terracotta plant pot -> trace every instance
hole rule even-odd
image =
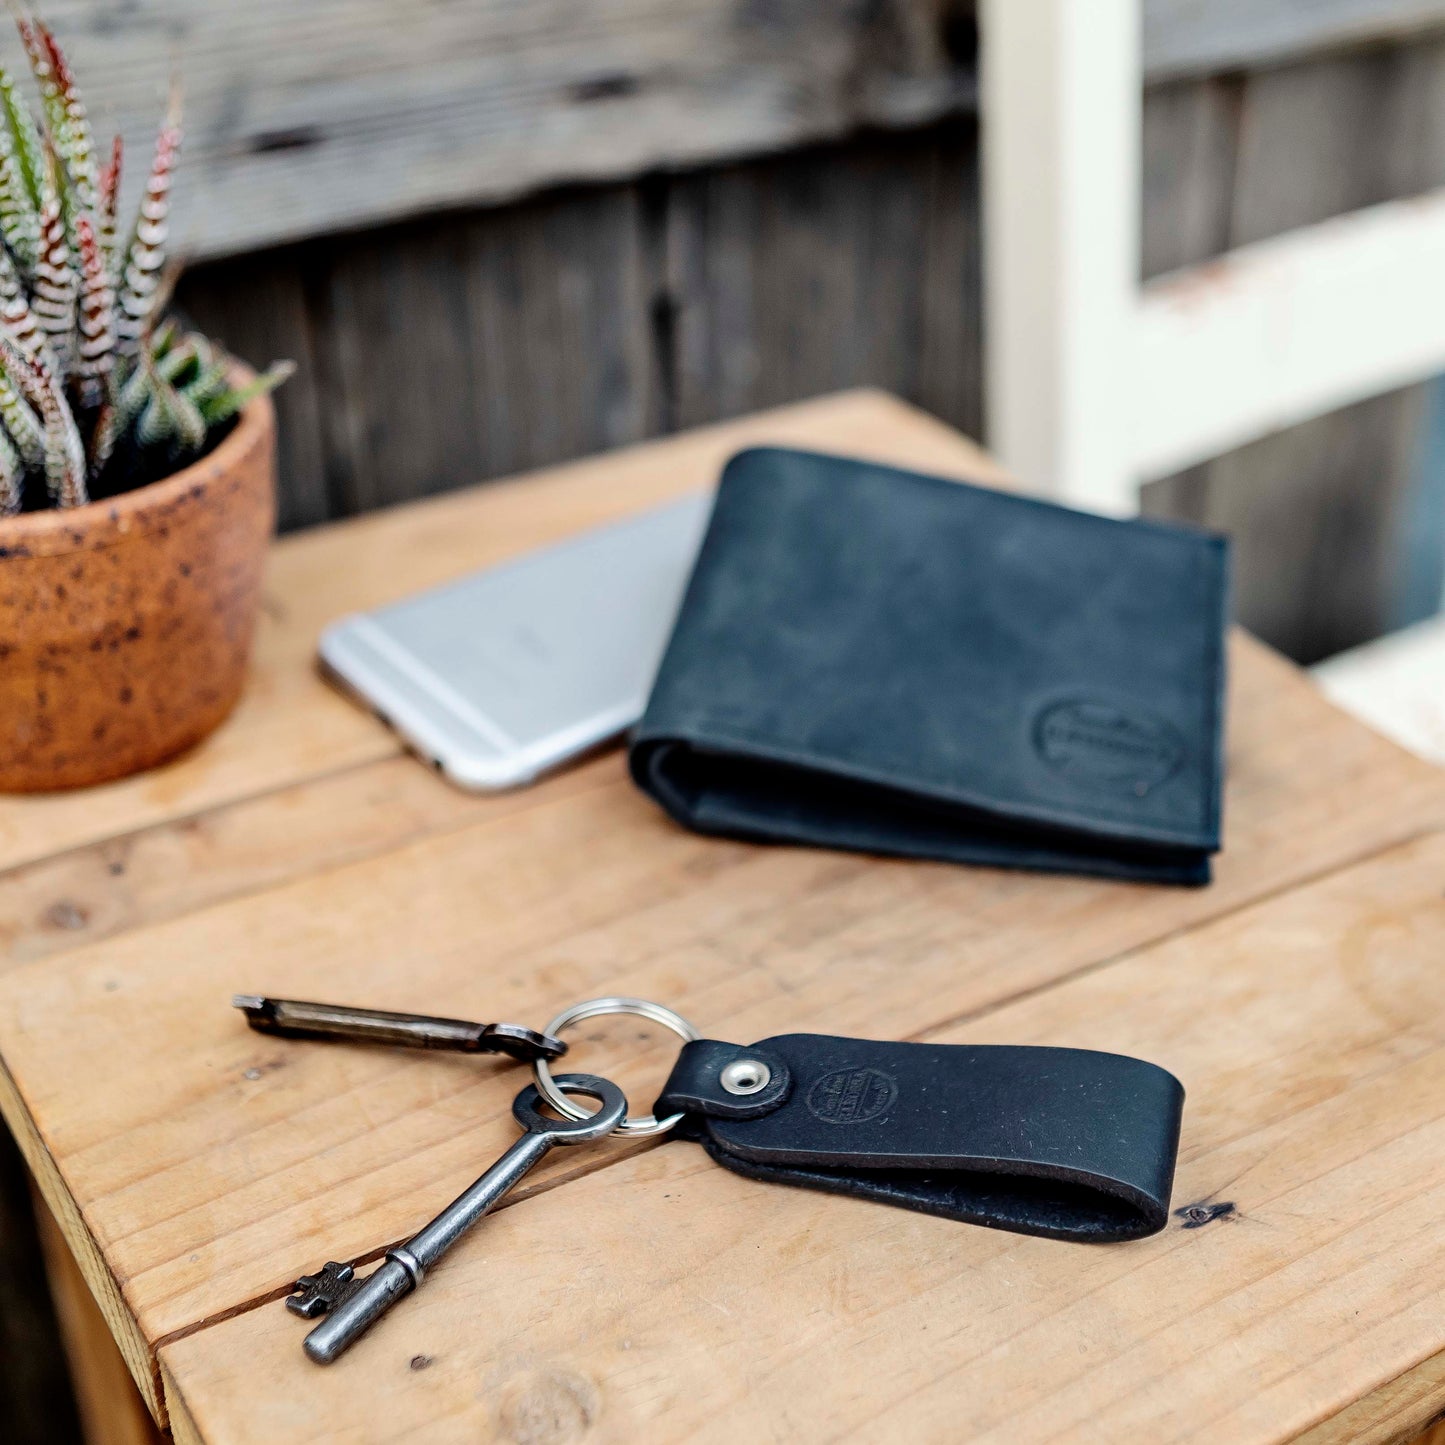
[[[259,602],[262,571],[275,513],[275,415],[271,400],[263,396],[250,404],[229,436],[208,456],[170,477],[134,491],[82,507],[0,518],[0,791],[23,792],[77,787],[131,774],[168,760],[209,734],[233,709],[243,685]]]

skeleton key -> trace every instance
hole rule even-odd
[[[617,1086],[602,1077],[572,1073],[553,1080],[566,1094],[580,1094],[599,1101],[599,1110],[581,1120],[551,1118],[539,1113],[541,1097],[536,1086],[531,1084],[516,1097],[512,1114],[524,1130],[522,1137],[468,1189],[405,1244],[388,1252],[383,1263],[368,1277],[357,1281],[350,1267],[329,1261],[318,1275],[303,1276],[287,1301],[288,1308],[306,1318],[327,1315],[305,1338],[304,1349],[313,1361],[324,1364],[334,1361],[382,1315],[419,1285],[441,1256],[501,1201],[556,1145],[592,1142],[612,1133],[627,1115],[627,1101]]]
[[[470,1053],[501,1053],[523,1062],[557,1059],[568,1049],[560,1039],[522,1026],[504,1023],[481,1024],[452,1019],[242,994],[233,996],[233,1005],[244,1012],[251,1027],[259,1032],[291,1038],[363,1042]]]

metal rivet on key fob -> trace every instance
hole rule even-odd
[[[573,1074],[555,1077],[554,1083],[568,1094],[582,1094],[599,1101],[599,1110],[581,1120],[550,1118],[540,1112],[541,1097],[536,1086],[531,1084],[516,1097],[512,1113],[525,1132],[504,1155],[455,1201],[402,1246],[388,1252],[383,1263],[367,1278],[357,1281],[349,1267],[331,1262],[324,1270],[300,1279],[287,1307],[309,1319],[322,1314],[326,1317],[306,1337],[303,1348],[312,1360],[323,1364],[332,1362],[393,1305],[421,1283],[429,1269],[475,1224],[481,1220],[556,1145],[596,1141],[615,1131],[627,1115],[628,1102],[619,1088],[608,1080],[593,1075]]]
[[[744,1059],[731,1062],[723,1068],[719,1076],[721,1085],[728,1093],[736,1095],[749,1095],[757,1093],[767,1087],[772,1078],[770,1068],[760,1060]]]

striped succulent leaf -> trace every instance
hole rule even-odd
[[[178,369],[164,364],[175,356],[174,352],[159,362],[147,351],[140,364],[148,374],[148,396],[136,421],[136,436],[144,447],[165,447],[171,453],[196,450],[204,444],[208,427],[198,407],[165,373]]]
[[[43,469],[52,500],[59,507],[72,507],[84,504],[88,499],[86,480],[87,467],[84,447],[58,377],[42,359],[25,353],[8,331],[0,327],[0,365],[19,386],[26,400],[40,416],[44,439]]]
[[[46,389],[41,408],[41,413],[45,434],[45,475],[52,499],[62,508],[84,505],[88,500],[87,474],[88,468],[84,445],[70,409],[58,387]]]
[[[67,372],[72,361],[79,277],[73,262],[58,187],[58,167],[52,151],[46,150],[47,187],[40,214],[41,252],[36,266],[31,307],[48,346],[62,373]]]
[[[41,105],[45,128],[53,138],[57,138],[66,124],[65,105],[47,48],[42,37],[38,23],[23,13],[16,16],[16,26],[41,98]]]
[[[58,93],[58,121],[52,126],[52,135],[68,184],[67,190],[76,210],[96,211],[97,203],[97,175],[94,142],[87,113],[66,57],[51,31],[42,22],[34,22],[34,28],[47,59]]]
[[[0,247],[0,318],[27,354],[38,355],[44,352],[47,363],[56,370],[54,359],[47,352],[45,338],[33,313],[25,287],[8,253]]]
[[[0,68],[0,232],[7,246],[27,272],[32,271],[39,254],[39,220],[43,167],[40,138],[28,108],[20,98],[8,73]]]
[[[5,437],[16,446],[25,466],[29,468],[37,468],[43,465],[45,449],[44,427],[36,411],[24,397],[8,372],[0,367],[0,420],[3,424]]]
[[[17,18],[17,25],[40,95],[46,134],[60,162],[59,191],[64,209],[95,207],[95,163],[89,121],[64,57],[44,23],[21,16]]]
[[[101,164],[83,102],[62,49],[46,25],[25,15],[16,22],[40,94],[39,126],[6,73],[0,69],[0,512],[27,502],[27,479],[43,476],[56,506],[83,504],[92,486],[107,493],[133,486],[202,453],[209,439],[248,403],[290,375],[290,363],[278,364],[245,385],[234,385],[232,360],[205,337],[185,332],[165,316],[178,269],[166,257],[171,188],[181,138],[178,92],[174,92],[159,134],[138,217],[128,237],[120,238],[117,217],[122,155],[119,137]]]
[[[122,170],[123,144],[118,134],[113,140],[110,160],[100,171],[97,184],[97,218],[101,245],[108,267],[113,266],[116,240],[119,193]]]
[[[174,92],[168,114],[158,134],[155,151],[134,233],[126,250],[118,304],[117,325],[120,355],[129,358],[137,355],[146,324],[157,305],[157,293],[166,261],[167,222],[169,213],[171,181],[181,141],[178,92]]]
[[[4,432],[0,432],[0,516],[12,515],[20,510],[23,499],[25,464],[19,451]]]
[[[33,267],[38,247],[38,218],[25,195],[14,158],[4,139],[0,137],[0,234],[9,250],[21,257],[28,270]]]
[[[75,219],[80,265],[80,289],[78,319],[78,357],[76,370],[80,403],[85,408],[98,408],[106,398],[108,380],[115,363],[114,290],[93,221],[89,214],[82,212]]]
[[[88,481],[93,483],[99,479],[113,454],[121,430],[118,405],[110,399],[104,401],[96,415],[86,449],[88,465],[87,470]]]
[[[275,389],[295,372],[295,362],[289,361],[276,361],[262,373],[249,382],[239,387],[228,387],[223,391],[198,403],[208,426],[216,426],[228,420],[246,407],[252,400]]]

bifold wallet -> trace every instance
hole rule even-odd
[[[715,508],[629,759],[634,779],[681,824],[711,834],[910,857],[1184,884],[1206,884],[1219,842],[1228,555],[1225,538],[1146,520],[1117,521],[1006,493],[841,458],[764,447],[737,454],[724,469]]]

